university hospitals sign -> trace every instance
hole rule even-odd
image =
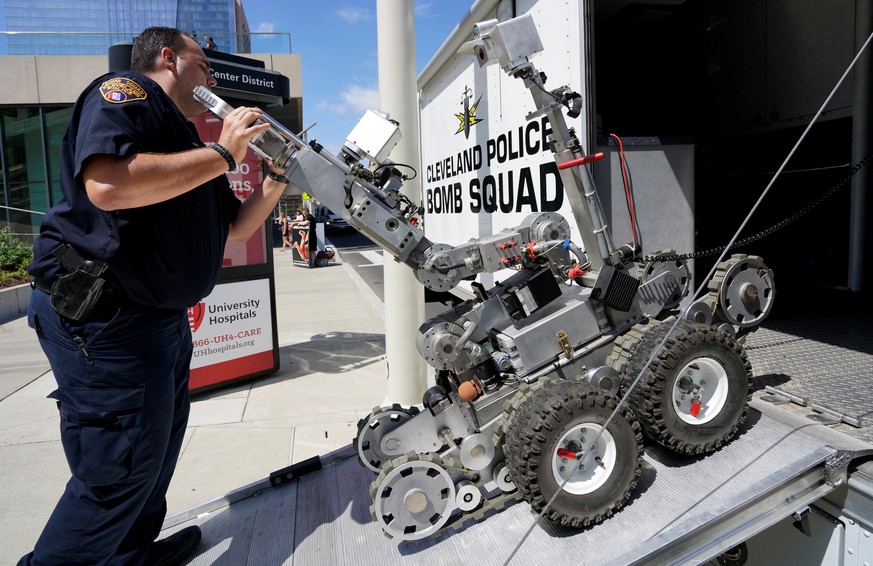
[[[197,389],[241,376],[260,373],[274,369],[274,349],[270,283],[267,278],[221,284],[217,285],[211,294],[189,309],[188,316],[192,332],[193,346],[190,382],[191,389]]]

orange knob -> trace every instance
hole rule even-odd
[[[471,401],[477,398],[482,393],[482,389],[477,380],[470,380],[462,383],[458,389],[458,393],[461,399],[465,401]]]

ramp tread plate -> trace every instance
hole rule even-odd
[[[842,427],[842,431],[869,442],[873,441],[873,369],[873,320],[869,314],[858,313],[806,319],[769,322],[749,337],[747,347],[754,371],[755,385],[762,388],[769,386],[821,405],[829,409],[861,421],[862,427]]]
[[[253,522],[252,542],[246,565],[251,566],[269,566],[285,564],[291,564],[295,549],[296,518],[298,482],[294,482],[260,494],[254,497],[258,504],[257,513]]]
[[[190,564],[294,564],[317,565],[354,564],[384,566],[388,564],[438,565],[464,562],[474,555],[482,566],[502,564],[537,519],[526,503],[518,503],[484,521],[420,541],[400,542],[386,538],[377,524],[370,520],[368,487],[373,475],[350,458],[298,480],[295,496],[293,483],[235,504],[201,522],[206,544],[215,545]],[[714,455],[698,458],[683,457],[657,449],[647,449],[642,477],[628,506],[601,525],[581,531],[558,528],[544,520],[535,526],[514,559],[518,563],[542,563],[571,556],[596,557],[599,564],[617,560],[622,553],[689,521],[694,523],[733,507],[739,499],[753,497],[755,493],[793,470],[821,459],[822,439],[753,410],[737,438]]]

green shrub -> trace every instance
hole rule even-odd
[[[23,243],[19,240],[9,233],[8,227],[4,227],[0,232],[0,286],[12,283],[16,284],[26,281],[28,276],[26,269],[28,263],[32,260],[33,254],[32,246]]]

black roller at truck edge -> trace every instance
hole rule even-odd
[[[303,461],[271,473],[269,479],[271,486],[277,486],[295,480],[305,475],[322,469],[322,463],[319,456],[314,456]]]

